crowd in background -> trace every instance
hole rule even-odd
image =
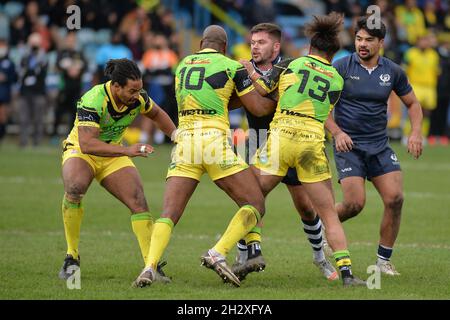
[[[18,138],[19,146],[40,145],[47,136],[52,143],[58,143],[70,130],[75,116],[76,102],[81,94],[93,85],[105,81],[102,70],[109,59],[125,57],[137,61],[143,73],[145,86],[152,98],[166,110],[173,120],[177,123],[177,111],[173,85],[173,72],[180,58],[197,49],[194,45],[185,47],[186,37],[195,37],[199,30],[188,32],[180,27],[180,16],[194,20],[198,13],[199,4],[193,0],[164,1],[152,0],[42,0],[38,1],[2,1],[0,5],[0,139],[6,134]],[[283,55],[288,56],[297,56],[305,53],[305,43],[301,25],[313,14],[323,14],[333,11],[344,12],[346,19],[346,28],[340,37],[344,46],[336,58],[350,54],[353,50],[353,21],[364,13],[369,5],[375,4],[379,6],[382,18],[388,29],[383,55],[403,65],[423,107],[426,115],[431,121],[430,128],[424,128],[429,144],[448,144],[448,108],[450,101],[450,0],[408,0],[404,1],[370,0],[220,0],[212,2],[248,29],[255,24],[262,22],[275,22],[281,25],[284,32]],[[393,131],[392,136],[398,138],[408,133],[408,124],[403,123],[405,117],[399,99],[392,97],[390,105],[390,127]],[[230,43],[230,53],[236,58],[250,58],[249,37],[237,34]],[[81,29],[69,30],[66,25],[69,15],[65,9],[71,5],[77,5],[81,11]],[[154,136],[150,124],[144,122],[139,125],[143,131],[137,139],[151,140]],[[202,7],[203,12],[210,15],[208,22],[222,24],[221,20]],[[161,143],[163,137],[154,137]]]

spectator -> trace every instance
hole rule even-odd
[[[252,7],[250,21],[251,19],[251,24],[254,25],[265,22],[275,22],[276,16],[276,9],[273,0],[257,0],[255,1],[255,5],[253,8]]]
[[[428,143],[431,145],[438,143],[445,146],[449,145],[449,139],[446,133],[446,126],[448,110],[450,103],[450,40],[446,40],[438,49],[440,60],[440,74],[438,79],[437,94],[437,107],[432,111],[430,119],[430,133],[428,139]]]
[[[133,59],[134,61],[138,61],[141,60],[143,53],[142,35],[138,24],[136,23],[129,28],[126,34],[126,44],[132,53]]]
[[[96,78],[98,78],[94,82],[98,83],[107,81],[104,75],[104,68],[108,60],[113,59],[118,59],[125,58],[130,60],[133,58],[132,53],[129,48],[122,44],[122,34],[119,32],[115,32],[112,37],[111,42],[103,45],[99,48],[96,54],[97,73]]]
[[[418,38],[417,46],[410,48],[405,54],[406,72],[417,98],[422,106],[423,116],[422,136],[426,137],[428,136],[429,126],[430,125],[429,118],[431,111],[437,107],[437,80],[439,72],[439,56],[435,49],[432,46],[432,35],[422,36]],[[407,135],[409,128],[409,124],[405,126],[405,132]]]
[[[47,73],[47,69],[48,65],[45,51],[41,48],[42,42],[41,36],[37,33],[34,33],[29,36],[28,41],[27,51],[25,55],[21,60],[20,67],[20,85],[19,110],[20,132],[20,146],[24,148],[27,144],[33,128],[33,146],[39,145],[42,139],[44,131],[44,118],[46,103],[46,92],[45,81]]]
[[[435,3],[432,1],[428,0],[425,4],[424,9],[424,13],[425,25],[427,29],[431,29],[430,28],[435,30],[438,26],[438,17],[437,15]]]
[[[145,69],[144,74],[144,80],[147,90],[157,104],[161,106],[176,124],[177,122],[177,109],[173,84],[174,80],[173,70],[176,66],[178,62],[178,58],[174,51],[169,48],[169,44],[167,38],[161,34],[156,34],[153,39],[152,46],[145,52],[142,60],[142,64]],[[141,127],[143,131],[152,134],[153,130],[150,125],[150,121],[143,122]],[[155,143],[163,143],[164,135],[158,131],[155,134]]]
[[[69,115],[68,127],[64,135],[67,135],[70,131],[74,123],[76,111],[76,104],[81,94],[82,76],[87,66],[87,64],[83,54],[80,50],[77,50],[76,33],[74,32],[69,32],[66,37],[64,47],[58,52],[57,59],[57,68],[61,75],[61,84],[58,96],[56,109],[55,112],[55,119],[53,127],[52,135],[55,141],[58,134],[58,128],[64,115],[67,114]]]
[[[399,29],[399,38],[404,41],[407,41],[410,45],[414,45],[419,37],[423,36],[426,32],[425,23],[425,19],[423,14],[416,4],[416,0],[406,0],[405,5],[401,5],[395,8],[395,13]]]
[[[19,16],[12,20],[12,22],[10,28],[10,45],[12,46],[16,46],[21,45],[26,43],[28,35],[30,34],[30,31],[25,28],[25,19],[23,16]]]
[[[11,86],[15,83],[17,78],[14,64],[9,58],[9,49],[7,41],[4,39],[0,39],[0,144],[6,132],[6,125],[8,121],[8,105],[11,99]]]

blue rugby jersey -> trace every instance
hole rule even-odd
[[[370,142],[383,140],[387,140],[387,101],[392,90],[399,96],[403,96],[411,92],[412,88],[408,81],[405,73],[401,67],[392,61],[384,57],[380,57],[378,63],[377,67],[369,71],[360,64],[358,55],[354,52],[353,54],[335,61],[333,65],[344,79],[344,88],[340,98],[334,109],[334,119],[338,126],[356,142]]]

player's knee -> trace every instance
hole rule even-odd
[[[348,202],[344,204],[346,211],[346,212],[349,217],[353,217],[358,215],[362,210],[364,206],[364,203],[355,201],[351,201],[353,202]]]
[[[258,212],[261,218],[262,217],[263,217],[265,213],[265,202],[263,197],[260,198],[262,199],[259,199],[250,203]]]
[[[395,213],[400,213],[403,204],[404,198],[402,193],[398,193],[394,195],[385,200],[385,206],[390,209]]]
[[[84,188],[78,184],[74,183],[72,184],[70,184],[66,189],[66,195],[65,195],[68,200],[72,202],[76,202],[77,203],[81,201],[85,193],[85,188]]]
[[[298,206],[297,209],[298,213],[300,214],[301,218],[305,220],[310,221],[314,220],[316,214],[311,206]]]

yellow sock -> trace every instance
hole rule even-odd
[[[252,230],[260,219],[260,215],[257,209],[249,205],[245,205],[239,209],[230,222],[225,232],[213,249],[225,257],[229,253],[230,249],[241,239],[247,235],[250,230]]]
[[[153,225],[153,217],[147,212],[142,213],[131,214],[131,222],[133,231],[138,241],[143,259],[144,259],[144,264],[147,260],[147,256],[149,251],[152,233]]]
[[[151,239],[151,244],[149,250],[148,257],[146,263],[146,267],[151,267],[155,270],[160,259],[163,253],[169,242],[174,224],[172,220],[168,218],[160,218],[155,222]]]
[[[261,228],[259,227],[254,227],[254,228],[250,230],[250,232],[246,235],[244,239],[247,245],[254,242],[261,242]]]
[[[64,195],[62,206],[62,210],[66,240],[68,249],[66,253],[72,255],[74,259],[78,259],[79,255],[78,248],[80,236],[80,230],[82,218],[84,212],[81,203],[77,203],[69,201]]]

